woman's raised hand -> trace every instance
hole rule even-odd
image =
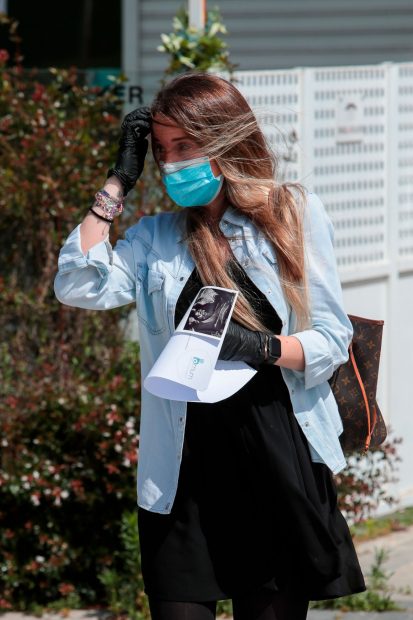
[[[148,142],[146,138],[151,129],[151,115],[149,107],[142,107],[132,111],[124,117],[121,127],[121,133],[117,158],[115,166],[108,171],[107,178],[113,175],[117,177],[122,184],[124,197],[131,190],[142,173],[146,154],[148,149]]]

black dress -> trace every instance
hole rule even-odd
[[[288,391],[278,366],[262,365],[254,377],[240,391],[223,401],[211,404],[188,402],[186,427],[177,494],[170,515],[164,515],[138,508],[142,570],[146,593],[158,599],[180,601],[205,601],[226,599],[253,593],[258,589],[287,590],[311,600],[332,598],[366,590],[365,585],[347,523],[337,507],[336,486],[327,465],[312,462],[306,439],[294,416]],[[239,266],[234,273],[238,286],[254,305],[264,324],[274,333],[280,333],[281,321],[271,305]],[[179,298],[175,318],[176,326],[202,284],[194,270]]]

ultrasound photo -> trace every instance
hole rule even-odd
[[[213,288],[203,288],[198,294],[183,329],[187,331],[192,331],[219,338],[222,336],[227,320],[230,314],[233,303],[236,293]]]

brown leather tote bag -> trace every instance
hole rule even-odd
[[[337,402],[344,429],[339,439],[344,452],[366,451],[371,447],[376,447],[383,443],[387,435],[387,429],[380,410],[376,400],[376,395],[383,329],[384,321],[370,319],[349,315],[354,331],[353,339],[349,347],[349,360],[338,368],[329,381],[332,390]]]

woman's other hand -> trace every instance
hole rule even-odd
[[[291,369],[302,371],[305,367],[305,360],[303,348],[299,340],[293,336],[282,336],[277,334],[276,336],[281,342],[282,354],[277,361],[274,362],[267,358],[265,343],[266,335],[264,332],[250,330],[231,319],[219,355],[219,359],[224,360],[243,361],[256,368],[264,363],[271,363]]]
[[[148,148],[147,136],[151,129],[151,115],[149,107],[142,107],[134,110],[125,116],[121,126],[121,133],[117,158],[115,166],[108,171],[107,177],[116,176],[122,184],[124,196],[134,187],[143,170],[145,158]]]
[[[264,336],[263,332],[249,330],[231,319],[219,355],[219,359],[224,360],[243,361],[253,366],[258,366],[265,361]]]

